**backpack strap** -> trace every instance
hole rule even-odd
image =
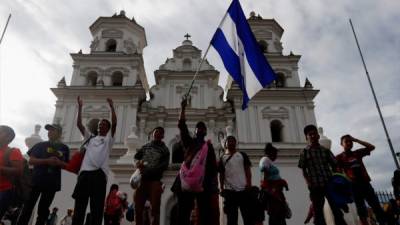
[[[95,135],[91,134],[81,145],[79,149],[81,151],[83,152],[81,153],[85,153],[86,152],[86,148],[84,146],[89,143],[89,141],[95,137],[96,137]]]
[[[7,147],[6,151],[5,151],[3,159],[4,161],[4,165],[8,167],[12,167],[11,160],[10,161],[10,156],[13,150],[13,148]],[[9,175],[4,175],[7,177],[12,180],[16,178],[13,177],[10,177]]]
[[[4,159],[4,164],[7,166],[11,166],[11,162],[10,157],[11,153],[13,150],[13,148],[7,147],[7,148],[4,154],[3,161]]]
[[[233,154],[231,154],[227,159],[226,161],[223,161],[223,157],[221,157],[221,161],[223,162],[224,169],[225,168],[227,163],[230,161],[233,156]]]

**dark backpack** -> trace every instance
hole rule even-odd
[[[29,168],[28,162],[24,157],[23,162],[23,171],[21,175],[22,176],[11,177],[9,178],[13,186],[14,197],[13,206],[19,206],[23,204],[29,197],[32,189],[32,176],[31,172]],[[10,166],[11,166],[10,155],[13,150],[12,148],[8,148],[5,153],[4,155],[4,159],[5,165]]]
[[[129,222],[133,222],[135,217],[134,206],[132,202],[131,205],[130,203],[127,209],[125,217]]]

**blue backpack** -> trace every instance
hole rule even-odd
[[[127,209],[126,214],[125,216],[127,221],[132,222],[134,221],[135,214],[134,213],[134,206],[132,202],[131,205],[130,203]]]
[[[331,178],[329,182],[327,187],[328,189],[328,194],[333,200],[336,205],[341,206],[346,205],[344,204],[352,203],[353,201],[351,182],[346,176],[346,175],[339,173],[334,173]]]

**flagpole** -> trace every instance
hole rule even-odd
[[[194,75],[188,90],[186,94],[184,95],[184,99],[187,99],[193,87],[195,81],[198,75],[200,69],[204,61],[206,56],[208,53],[211,46],[211,40],[206,50],[198,67]],[[226,12],[224,16],[218,26],[218,28],[220,27],[225,20],[228,14],[228,12]]]
[[[10,13],[5,26],[2,33],[0,40],[0,46],[2,42],[4,36],[10,20],[11,18],[11,13]]]
[[[2,33],[0,40],[0,47],[6,31],[10,20],[11,18],[11,12],[8,17],[7,21]],[[0,124],[2,120],[1,116],[2,114],[2,104],[1,106],[2,100],[1,101],[2,94],[1,96],[2,85],[1,78],[2,80],[1,73],[1,67],[0,70]]]
[[[369,75],[363,55],[355,32],[351,19],[349,19],[350,24],[359,52],[368,80],[374,99],[376,105],[384,130],[391,152],[397,169],[400,169],[399,163],[396,157],[396,154],[393,147],[389,134],[387,130],[385,122],[376,96],[374,88]]]

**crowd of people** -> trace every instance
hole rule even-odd
[[[111,113],[111,122],[107,119],[91,119],[86,128],[82,123],[82,99],[78,96],[77,101],[78,107],[77,126],[84,139],[79,151],[71,158],[69,147],[61,142],[62,128],[56,124],[49,124],[44,127],[48,132],[48,141],[40,142],[28,150],[29,161],[25,160],[19,149],[9,147],[15,136],[13,129],[4,125],[0,125],[0,221],[13,208],[18,207],[13,224],[28,225],[34,206],[38,203],[36,225],[54,225],[58,223],[57,208],[49,209],[57,192],[61,190],[61,170],[75,171],[78,175],[76,185],[71,197],[75,200],[74,209],[68,209],[67,215],[60,220],[61,225],[81,225],[85,224],[102,225],[118,225],[128,208],[127,194],[119,191],[119,186],[113,183],[107,196],[106,191],[109,168],[108,163],[109,155],[113,145],[117,122],[113,101],[107,98]],[[177,200],[177,207],[170,225],[220,225],[220,195],[223,199],[223,212],[226,216],[226,225],[237,225],[240,212],[244,225],[260,225],[264,223],[266,211],[268,215],[268,225],[285,225],[292,213],[284,193],[289,190],[289,184],[280,174],[279,168],[275,163],[280,151],[270,143],[266,144],[263,157],[259,161],[259,169],[261,173],[260,184],[252,184],[252,163],[247,154],[237,149],[238,141],[235,136],[229,134],[224,141],[224,152],[220,157],[216,156],[212,142],[205,139],[207,132],[206,123],[199,121],[195,127],[194,136],[191,136],[186,121],[187,99],[181,102],[181,111],[178,125],[182,147],[181,166],[171,188]],[[391,200],[389,206],[383,209],[371,184],[371,180],[362,160],[376,148],[371,144],[348,135],[341,136],[340,142],[344,150],[335,157],[331,151],[320,144],[318,130],[314,125],[308,125],[303,129],[307,145],[300,153],[298,166],[302,171],[309,190],[311,205],[305,223],[312,219],[315,225],[325,225],[324,204],[328,201],[336,225],[347,225],[343,215],[349,211],[348,203],[355,202],[361,225],[371,224],[367,203],[372,210],[378,225],[393,225],[398,223],[400,192],[400,171],[395,172],[392,182],[396,199]],[[160,225],[161,198],[164,191],[162,178],[169,165],[170,151],[163,141],[165,131],[163,127],[155,127],[152,133],[152,140],[140,148],[134,156],[135,166],[141,173],[140,183],[133,195],[135,221],[136,225]],[[27,164],[32,166],[30,186],[22,185],[22,177],[28,173]],[[77,158],[79,163],[76,171],[71,169]],[[361,145],[361,149],[353,150],[353,143]],[[89,203],[89,215],[85,214]]]

